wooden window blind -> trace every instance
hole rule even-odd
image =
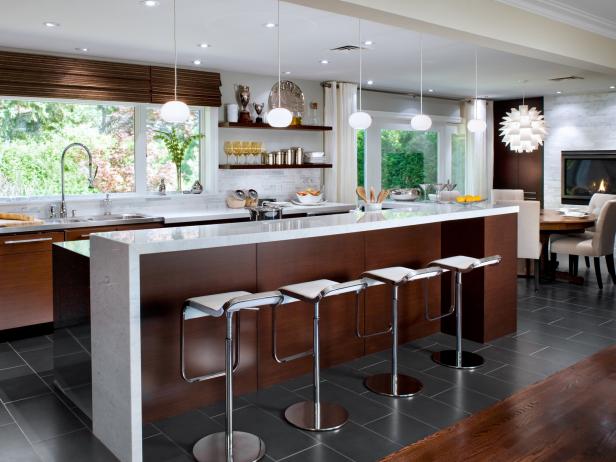
[[[10,96],[56,98],[147,103],[163,103],[173,98],[173,69],[169,68],[84,59],[10,52],[0,52],[0,95]],[[179,69],[178,74],[178,98],[190,105],[201,106],[221,106],[220,84],[220,73]]]

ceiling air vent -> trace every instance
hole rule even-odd
[[[343,45],[345,46],[341,46],[334,48],[330,49],[330,51],[352,51],[359,50],[359,47],[355,45]]]
[[[575,76],[574,75],[570,76],[562,77],[551,78],[548,80],[557,82],[569,80],[583,80],[584,78],[579,76]]]

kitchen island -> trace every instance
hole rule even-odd
[[[224,398],[224,379],[188,384],[180,376],[180,312],[185,298],[235,290],[258,292],[272,290],[287,284],[325,278],[341,282],[358,278],[367,269],[398,265],[419,268],[438,258],[460,254],[476,257],[499,254],[504,258],[499,266],[465,275],[464,332],[467,338],[482,342],[516,331],[516,277],[517,207],[466,206],[439,204],[418,204],[405,209],[253,222],[93,234],[90,251],[93,428],[96,435],[123,461],[141,461],[142,424],[217,402]],[[259,311],[242,313],[240,352],[241,362],[236,374],[236,393],[242,394],[308,373],[311,369],[310,357],[280,365],[273,360],[271,337],[272,315],[270,307]],[[388,337],[356,338],[355,297],[351,294],[325,300],[322,311],[322,366],[327,367],[388,348],[390,341]],[[190,320],[186,330],[187,374],[200,375],[223,367],[224,320],[200,317]],[[450,321],[430,322],[424,321],[424,293],[420,283],[400,289],[400,342],[404,342],[442,330],[453,333]],[[311,307],[293,302],[281,308],[278,320],[279,353],[284,356],[309,349],[311,340]],[[360,298],[360,323],[365,332],[381,330],[389,324],[389,295],[384,286],[368,289]],[[449,306],[449,276],[428,282],[428,301],[433,314]]]

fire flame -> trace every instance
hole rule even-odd
[[[603,178],[600,183],[597,191],[600,193],[605,193],[607,189],[607,184],[605,180]]]

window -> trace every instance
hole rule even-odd
[[[358,177],[358,186],[365,186],[365,138],[366,130],[361,130],[357,130],[357,155]]]
[[[63,150],[70,142],[79,141],[90,148],[98,170],[96,189],[107,192],[133,192],[135,187],[134,160],[134,132],[135,114],[133,106],[50,102],[41,102],[17,100],[0,100],[0,196],[35,196],[56,195],[61,193],[60,170],[60,161]],[[65,158],[65,190],[67,194],[85,194],[96,192],[88,188],[87,171],[87,157],[76,150],[68,152]]]
[[[89,147],[98,170],[93,189],[89,188],[87,155],[77,149],[69,151],[65,158],[65,192],[69,195],[84,195],[106,193],[137,193],[144,194],[157,188],[161,178],[165,178],[168,192],[177,189],[176,169],[163,142],[154,139],[155,130],[170,131],[171,127],[159,118],[159,107],[146,104],[83,102],[53,100],[35,101],[16,98],[0,99],[0,197],[35,196],[55,196],[61,193],[60,159],[64,148],[72,142],[80,142]],[[207,187],[205,178],[201,178],[201,165],[205,164],[206,144],[203,138],[192,143],[185,156],[181,168],[183,189],[188,189],[198,179]],[[206,115],[211,115],[208,108],[192,108],[189,122],[175,127],[186,134],[204,134]]]
[[[456,188],[461,194],[465,194],[465,182],[466,160],[466,137],[464,132],[462,133],[453,133],[451,136],[451,182],[457,184]]]
[[[171,159],[170,155],[163,142],[154,138],[157,131],[170,132],[174,127],[181,136],[196,135],[200,132],[200,111],[192,110],[189,120],[182,126],[177,126],[164,122],[160,117],[160,109],[149,107],[147,111],[147,191],[154,191],[158,189],[161,179],[164,179],[168,190],[173,191],[177,189],[177,181],[176,168]],[[200,179],[200,140],[196,141],[190,144],[183,161],[181,171],[183,189],[189,189],[195,181]]]
[[[403,188],[412,188],[424,183],[437,183],[438,146],[438,132],[419,132],[407,130],[381,130],[381,185],[382,189]]]

